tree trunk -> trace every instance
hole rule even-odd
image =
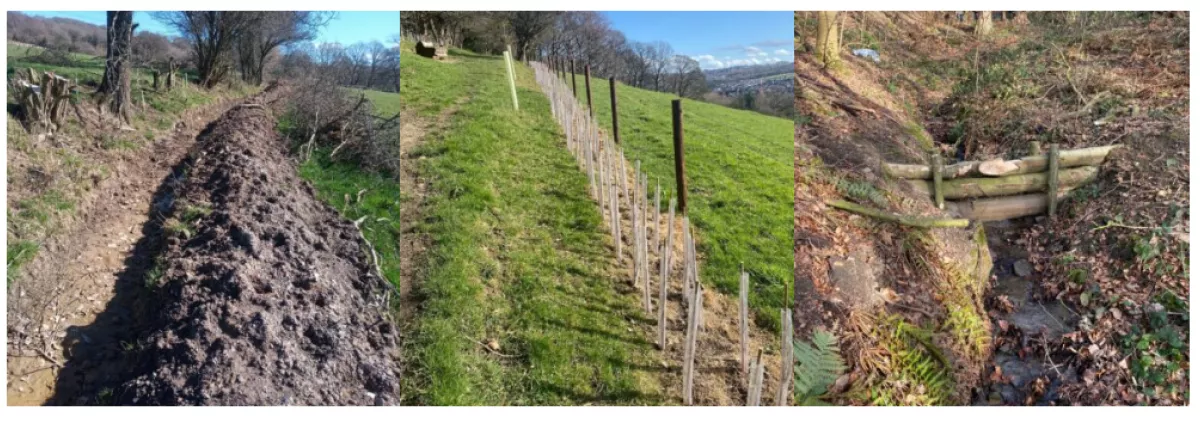
[[[979,13],[975,28],[975,35],[982,37],[989,35],[993,27],[992,20],[992,11],[982,11],[977,13]]]
[[[839,12],[833,11],[823,11],[818,13],[818,22],[816,54],[818,61],[822,62],[827,68],[837,66],[840,62],[840,42],[839,37],[840,31],[837,19]]]
[[[961,162],[943,167],[943,177],[949,179],[968,177],[985,177],[1006,176],[1047,171],[1048,164],[1045,154],[1037,154],[1013,160],[1003,161],[998,160]],[[1101,165],[1112,150],[1121,146],[1121,143],[1113,145],[1061,151],[1059,158],[1061,168]],[[892,177],[904,179],[932,179],[932,172],[929,166],[904,164],[883,163],[883,172]]]
[[[104,75],[98,92],[104,96],[109,105],[109,111],[118,116],[126,123],[130,120],[129,116],[130,92],[131,88],[128,61],[131,51],[131,44],[133,29],[133,11],[108,11],[107,16],[107,29],[106,62]]]
[[[942,189],[945,199],[963,199],[981,197],[994,197],[1037,192],[1046,192],[1048,184],[1048,175],[1044,173],[1033,173],[994,178],[967,178],[943,181]],[[1099,168],[1092,166],[1060,170],[1058,185],[1062,187],[1075,187],[1095,179]],[[932,195],[933,190],[931,181],[919,180],[907,180],[916,191]]]
[[[1014,25],[1020,25],[1018,26],[1028,25],[1029,23],[1027,12],[1023,11],[1017,11],[1012,21]]]

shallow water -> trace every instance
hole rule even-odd
[[[993,310],[994,335],[1000,336],[1000,320],[1020,332],[1020,346],[1015,348],[1008,346],[999,347],[994,353],[991,366],[986,369],[986,381],[997,367],[1004,380],[986,383],[977,392],[976,405],[1048,405],[1057,399],[1057,388],[1064,379],[1073,379],[1074,371],[1056,365],[1045,355],[1033,353],[1022,354],[1020,347],[1039,345],[1043,339],[1054,340],[1074,329],[1077,315],[1059,301],[1038,301],[1034,299],[1038,273],[1017,272],[1019,267],[1028,267],[1027,254],[1023,246],[1009,242],[1033,222],[1029,218],[1017,220],[985,223],[989,247],[993,258],[992,285],[989,295],[993,300],[988,304],[997,304],[1000,297],[1004,295],[1014,308],[1010,311]],[[1044,376],[1048,379],[1045,390],[1032,399],[1031,383]]]

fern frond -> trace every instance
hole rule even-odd
[[[845,365],[841,357],[837,338],[828,332],[815,331],[811,341],[803,341],[799,340],[794,343],[795,357],[794,371],[795,375],[795,385],[794,390],[798,404],[807,403],[811,399],[824,395],[829,386],[833,384],[845,369]]]

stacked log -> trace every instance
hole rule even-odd
[[[1112,150],[1121,146],[1117,145],[1058,151],[1051,149],[1057,160],[1051,160],[1050,155],[1034,155],[1012,160],[995,159],[983,161],[966,161],[943,166],[931,159],[932,165],[882,163],[883,174],[900,179],[918,192],[929,195],[931,200],[938,198],[957,201],[946,201],[945,208],[965,218],[985,221],[1002,220],[1040,214],[1052,209],[1051,205],[1075,188],[1094,180],[1099,172],[1098,167]],[[1049,190],[1057,193],[1053,199],[1047,194]]]

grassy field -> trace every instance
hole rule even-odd
[[[697,248],[703,260],[702,282],[716,286],[724,293],[738,295],[738,268],[743,262],[751,277],[750,303],[760,325],[769,328],[779,328],[779,309],[790,306],[792,296],[793,168],[792,122],[786,119],[685,99],[683,105],[689,215],[697,230]],[[639,159],[652,181],[661,180],[667,199],[675,195],[674,160],[671,102],[676,96],[617,84],[621,139],[627,159],[632,163]],[[598,122],[608,131],[611,127],[611,108],[608,79],[592,78],[593,101]],[[580,74],[578,92],[582,102],[586,103],[584,84]]]
[[[646,332],[653,323],[638,307],[638,297],[618,280],[599,212],[588,194],[587,181],[565,148],[563,133],[552,119],[546,97],[536,88],[530,68],[517,67],[521,112],[513,111],[502,60],[453,52],[450,62],[437,62],[410,54],[402,56],[402,93],[404,112],[420,118],[435,118],[457,104],[445,127],[426,134],[423,145],[414,151],[421,175],[431,181],[420,230],[431,237],[422,279],[414,282],[422,304],[406,349],[408,403],[447,405],[511,405],[656,404],[665,402],[660,375],[665,370]]]
[[[395,115],[400,112],[401,104],[400,96],[396,93],[361,89],[350,89],[356,94],[365,94],[367,98],[372,104],[374,108],[374,115],[381,117],[390,117]]]

